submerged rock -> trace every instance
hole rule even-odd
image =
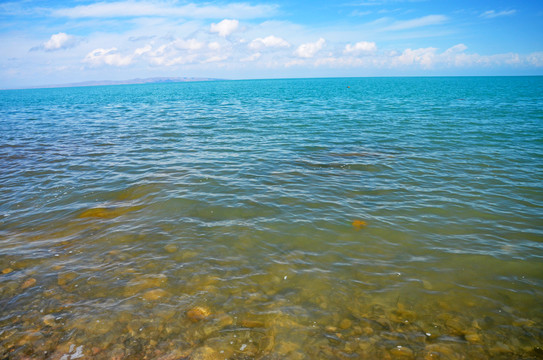
[[[414,358],[414,354],[412,350],[410,348],[402,346],[398,346],[388,351],[395,358],[406,359],[410,359]]]
[[[66,272],[64,273],[58,274],[57,279],[57,283],[59,286],[63,286],[65,285],[76,278],[78,276],[77,273],[73,272]]]
[[[173,253],[177,251],[178,251],[178,246],[174,244],[168,244],[164,246],[164,249],[169,253]]]
[[[264,323],[260,321],[248,320],[242,320],[240,324],[242,326],[248,328],[260,328],[265,327],[265,325]]]
[[[162,289],[153,289],[155,290],[150,290],[144,293],[143,296],[144,299],[147,300],[151,301],[158,300],[168,295],[168,292]]]
[[[6,268],[2,270],[2,274],[8,274],[14,271],[13,270],[12,268]]]
[[[153,288],[159,288],[166,284],[168,279],[166,275],[162,274],[155,274],[151,275],[141,276],[131,280],[128,282],[124,290],[125,296],[133,296],[141,291]]]
[[[189,359],[192,360],[217,360],[222,359],[222,358],[218,352],[212,348],[208,346],[204,346],[197,349],[191,354]]]
[[[201,306],[196,306],[187,311],[187,317],[193,322],[198,322],[198,321],[206,319],[207,317],[211,315],[211,311],[207,307]]]
[[[129,212],[135,211],[144,207],[140,205],[140,206],[125,207],[107,208],[101,207],[89,209],[82,212],[79,216],[79,218],[112,218],[120,216],[125,214]]]
[[[49,326],[54,326],[55,324],[55,317],[52,315],[50,314],[43,316],[42,320],[44,324],[44,325]]]
[[[468,342],[473,343],[481,343],[482,341],[481,337],[478,333],[474,332],[469,332],[465,334],[464,337]]]
[[[355,220],[352,222],[352,226],[357,230],[359,230],[367,226],[367,223],[365,221],[361,220]]]
[[[340,322],[339,327],[344,330],[345,330],[351,327],[352,325],[352,321],[349,319],[345,318]]]
[[[35,285],[37,281],[35,278],[29,278],[21,285],[21,289],[25,289],[31,287]]]

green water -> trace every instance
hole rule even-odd
[[[4,359],[379,359],[537,359],[543,357],[543,166],[543,77],[510,78],[393,78],[242,81],[8,91],[0,92],[0,356]]]

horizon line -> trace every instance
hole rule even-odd
[[[224,78],[194,77],[159,77],[137,78],[121,80],[90,80],[73,83],[55,84],[32,85],[20,87],[0,88],[0,91],[13,90],[29,90],[48,89],[71,88],[110,86],[133,85],[170,84],[174,83],[205,82],[240,81],[282,80],[332,79],[351,79],[374,78],[452,78],[456,77],[469,78],[483,77],[487,78],[494,77],[541,77],[541,74],[533,74],[531,75],[399,75],[353,76],[328,76],[306,77],[286,77],[264,78],[234,78],[230,79]]]

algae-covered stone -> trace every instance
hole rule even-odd
[[[413,351],[409,348],[404,346],[398,346],[394,348],[389,350],[390,354],[395,358],[406,359],[411,359],[415,356],[414,355]]]
[[[233,324],[234,320],[231,316],[224,314],[217,316],[217,324],[221,327],[226,327]]]
[[[151,301],[158,300],[168,295],[168,292],[162,289],[154,289],[148,291],[143,294],[143,298],[146,300]]]
[[[349,319],[345,318],[340,322],[339,327],[344,330],[350,328],[352,325],[352,321]]]
[[[528,319],[520,318],[513,321],[513,325],[519,327],[525,326],[528,327],[534,326],[536,324],[535,321]]]
[[[481,337],[478,333],[474,332],[469,332],[465,334],[464,337],[468,342],[473,343],[481,343],[482,341]]]
[[[207,317],[211,315],[211,313],[210,309],[204,306],[196,306],[187,311],[187,317],[193,322],[198,322],[198,321],[206,319]]]
[[[101,335],[108,333],[114,326],[115,324],[113,320],[105,319],[104,318],[95,320],[89,322],[85,328],[86,331],[92,334]]]
[[[208,346],[203,346],[199,348],[192,352],[189,359],[192,360],[217,360],[221,359],[222,360],[222,358],[218,352],[212,348]]]
[[[21,285],[21,289],[25,289],[31,287],[35,285],[37,281],[35,278],[29,278]]]
[[[282,356],[286,356],[290,354],[299,350],[300,350],[300,346],[297,344],[293,342],[281,342],[278,347],[277,349],[277,353]]]
[[[247,328],[260,328],[265,327],[265,325],[264,323],[260,321],[248,320],[245,319],[241,321],[240,325]]]
[[[65,285],[76,278],[78,277],[77,273],[73,272],[65,272],[57,275],[57,283],[59,286],[63,286]]]
[[[427,280],[422,280],[423,288],[427,290],[433,290],[433,287],[431,283]]]
[[[176,253],[174,252],[178,251],[178,246],[174,244],[168,244],[164,246],[164,249],[169,253]]]
[[[167,276],[163,274],[154,274],[152,275],[140,276],[129,281],[126,286],[124,290],[125,296],[132,296],[138,293],[143,290],[154,288],[159,288],[163,286],[167,283]]]
[[[43,324],[47,326],[51,326],[55,325],[55,317],[53,315],[49,314],[47,315],[46,315],[42,318]]]
[[[425,351],[425,359],[436,359],[445,358],[447,359],[454,356],[456,354],[455,353],[454,349],[447,345],[443,344],[431,344],[426,346]]]
[[[455,335],[464,335],[466,326],[460,320],[456,318],[450,318],[445,323],[450,332]]]

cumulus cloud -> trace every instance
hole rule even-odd
[[[60,33],[52,35],[49,40],[39,46],[32,48],[31,51],[39,50],[52,51],[62,50],[72,48],[77,45],[78,39],[74,36],[61,32]]]
[[[250,62],[258,60],[262,55],[260,52],[258,52],[246,57],[239,60],[242,62]]]
[[[295,54],[297,56],[301,58],[310,58],[314,57],[316,53],[322,49],[326,41],[322,38],[319,39],[319,40],[313,43],[306,43],[301,45],[296,49]]]
[[[99,48],[89,52],[83,61],[90,64],[92,66],[108,65],[117,66],[126,66],[131,64],[133,59],[133,55],[125,56],[121,55],[116,48],[112,48],[108,49]]]
[[[202,61],[203,64],[207,63],[220,62],[225,60],[229,58],[228,57],[227,55],[214,55],[216,56],[212,56]]]
[[[210,42],[207,47],[211,50],[212,50],[216,51],[221,49],[221,47],[220,43],[216,42]]]
[[[248,45],[250,49],[257,50],[264,48],[273,48],[290,47],[289,43],[283,39],[272,35],[269,36],[264,38],[257,38],[255,39]]]
[[[239,25],[239,21],[237,20],[236,20],[225,19],[218,23],[219,24],[212,23],[210,27],[210,31],[213,33],[218,33],[219,36],[224,37],[228,36],[232,33],[237,29]]]
[[[441,52],[436,48],[432,47],[424,48],[406,49],[400,52],[396,51],[376,52],[370,56],[356,57],[344,53],[343,56],[335,56],[328,54],[324,57],[316,57],[310,61],[306,60],[288,61],[285,66],[312,65],[319,67],[324,66],[332,68],[344,68],[389,69],[409,69],[414,70],[421,69],[425,70],[451,68],[461,69],[472,68],[486,68],[506,66],[520,67],[525,66],[543,66],[543,52],[524,55],[513,53],[489,55],[482,55],[466,52],[467,48],[464,44],[457,44]]]
[[[216,18],[233,17],[248,19],[251,18],[260,18],[270,16],[276,12],[277,6],[273,5],[251,5],[247,3],[234,3],[218,6],[208,4],[202,5],[192,3],[178,6],[172,1],[140,1],[129,0],[125,1],[102,2],[86,5],[81,5],[69,8],[61,8],[53,11],[53,15],[57,16],[75,18],[102,18],[125,17],[146,17],[150,16],[167,17],[178,17],[208,19]]]
[[[430,48],[409,49],[404,50],[402,54],[393,59],[393,65],[412,65],[416,64],[421,65],[422,68],[430,68],[434,64],[434,60],[436,56],[437,49],[432,47],[428,47]]]
[[[353,45],[349,44],[346,45],[344,50],[344,54],[350,54],[354,55],[363,54],[371,54],[377,51],[377,47],[375,43],[375,42],[360,41]]]
[[[188,50],[193,51],[198,50],[204,47],[204,43],[199,41],[195,39],[190,39],[186,40],[181,39],[173,41],[173,45],[176,49],[183,50]]]
[[[512,15],[516,13],[516,10],[509,10],[505,11],[497,12],[494,10],[488,10],[490,11],[486,11],[481,14],[480,17],[487,18],[494,18],[504,16],[508,16]]]
[[[527,56],[527,59],[526,59],[529,64],[538,67],[543,67],[543,52],[534,52]]]

